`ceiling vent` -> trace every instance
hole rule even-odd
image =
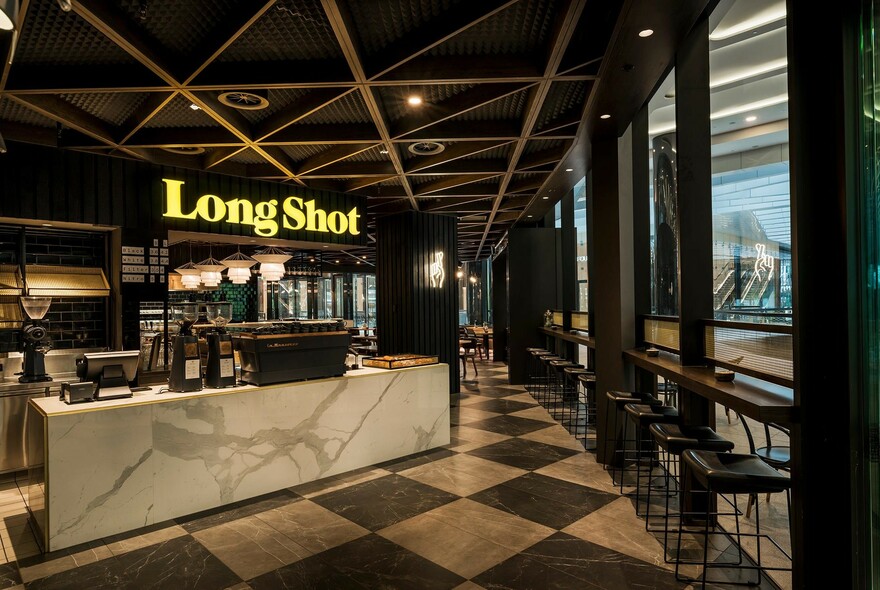
[[[230,91],[221,93],[218,97],[219,101],[225,105],[241,110],[262,110],[269,106],[268,95],[268,91],[253,90],[255,91]]]
[[[205,148],[197,146],[177,146],[173,147],[163,147],[162,149],[167,152],[175,154],[184,155],[199,155],[205,153]]]
[[[425,141],[427,142],[417,142],[409,145],[408,150],[412,153],[418,155],[431,155],[440,153],[444,151],[445,145],[435,142]]]

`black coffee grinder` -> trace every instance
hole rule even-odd
[[[208,388],[219,388],[230,387],[236,385],[233,345],[232,339],[225,329],[226,324],[231,320],[232,310],[232,302],[208,302],[204,303],[207,319],[214,327],[206,336],[208,352],[205,382]]]
[[[22,307],[30,320],[23,325],[22,332],[23,368],[19,382],[26,383],[52,381],[51,377],[45,372],[44,354],[53,348],[46,329],[41,320],[48,312],[51,302],[51,297],[22,296],[20,300]]]
[[[173,341],[172,354],[172,361],[169,379],[169,391],[176,392],[187,392],[198,391],[202,390],[201,365],[198,338],[191,333],[191,328],[198,316],[198,303],[181,303],[171,305],[172,317],[179,327],[178,332]]]

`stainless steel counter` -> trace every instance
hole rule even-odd
[[[16,395],[27,392],[29,393],[45,391],[47,387],[54,392],[59,392],[62,382],[67,381],[72,382],[79,381],[74,373],[58,373],[51,375],[54,381],[34,383],[20,383],[17,377],[0,378],[0,397],[11,395]]]

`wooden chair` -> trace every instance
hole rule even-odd
[[[466,339],[470,339],[473,343],[476,350],[479,354],[481,360],[483,360],[483,355],[482,338],[477,336],[473,328],[465,328],[465,334]]]
[[[463,370],[463,377],[467,378],[467,367],[466,363],[469,358],[472,362],[475,376],[478,376],[477,366],[475,362],[476,356],[476,348],[474,342],[469,339],[460,339],[460,345],[459,356],[462,362]]]

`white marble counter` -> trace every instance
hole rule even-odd
[[[444,364],[395,370],[364,368],[336,378],[263,386],[251,386],[187,393],[138,392],[133,398],[69,405],[55,398],[31,399],[28,420],[29,454],[32,466],[27,503],[47,550],[56,550],[92,540],[448,444],[449,440],[449,400],[448,367]]]

